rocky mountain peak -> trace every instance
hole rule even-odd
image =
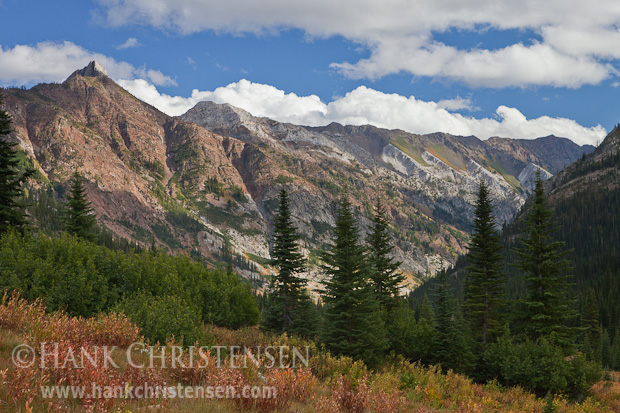
[[[81,69],[75,71],[70,77],[75,77],[73,76],[79,75],[83,77],[90,77],[107,76],[107,73],[104,67],[96,61],[92,60],[88,65]]]
[[[244,110],[228,104],[220,104],[210,101],[201,101],[183,115],[183,120],[200,124],[205,122],[209,124],[214,128],[223,127],[231,127],[229,126],[247,122],[252,123],[255,118],[248,112]]]

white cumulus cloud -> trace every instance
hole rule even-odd
[[[617,46],[620,39],[620,3],[616,0],[595,0],[588,2],[573,0],[547,0],[543,2],[532,0],[419,0],[415,1],[389,0],[263,0],[198,1],[194,0],[98,0],[99,6],[95,13],[100,21],[113,26],[143,24],[187,34],[208,30],[217,32],[269,34],[292,28],[302,29],[308,36],[320,38],[341,36],[359,44],[370,51],[370,57],[352,62],[334,62],[331,67],[350,77],[372,79],[395,73],[403,73],[459,81],[473,86],[496,87],[523,87],[533,85],[545,85],[574,88],[589,84],[599,84],[602,80],[619,75],[609,60],[620,59],[620,50]],[[506,44],[496,49],[474,48],[461,48],[438,41],[435,35],[450,30],[483,32],[487,29],[506,30],[520,30],[531,34],[528,43]]]
[[[116,48],[120,50],[125,49],[141,46],[141,43],[134,37],[130,37],[123,43],[117,46]]]
[[[570,139],[579,144],[595,144],[607,134],[603,126],[585,127],[570,119],[544,116],[528,120],[518,109],[505,106],[498,106],[495,118],[475,118],[450,111],[472,108],[474,103],[467,99],[459,98],[437,102],[417,100],[413,95],[408,97],[396,94],[388,94],[362,86],[328,103],[324,103],[316,95],[302,96],[285,92],[269,85],[254,83],[245,79],[211,91],[193,90],[190,97],[171,96],[159,93],[155,86],[144,80],[120,80],[121,85],[135,96],[149,103],[170,115],[181,115],[200,101],[213,101],[217,103],[227,103],[241,108],[257,116],[271,118],[278,121],[313,126],[327,125],[332,122],[356,125],[368,124],[391,129],[397,128],[413,133],[423,134],[437,132],[444,132],[459,135],[474,135],[482,139],[496,136],[531,139],[552,134]]]
[[[141,77],[150,80],[153,84],[163,86],[176,85],[175,80],[157,70],[143,68],[137,68],[127,62],[123,62],[102,54],[89,51],[80,46],[68,41],[59,43],[51,42],[41,42],[34,45],[17,45],[12,48],[5,48],[0,45],[0,83],[6,86],[23,85],[30,85],[42,82],[62,82],[74,71],[87,65],[90,61],[95,60],[105,67],[109,76],[114,79],[124,79]]]

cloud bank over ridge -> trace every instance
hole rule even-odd
[[[243,79],[212,91],[193,90],[190,97],[171,96],[160,93],[154,85],[142,79],[129,80],[119,80],[119,84],[135,96],[151,104],[166,113],[175,116],[183,114],[200,101],[212,101],[218,103],[227,103],[245,110],[256,116],[269,118],[282,122],[311,126],[320,126],[335,122],[354,125],[370,124],[382,128],[399,129],[418,134],[441,132],[467,136],[474,135],[482,139],[497,136],[514,138],[531,139],[552,134],[570,139],[579,144],[595,144],[604,138],[606,131],[601,125],[585,127],[570,119],[544,116],[528,120],[518,109],[505,106],[498,107],[494,118],[476,118],[452,112],[459,109],[471,109],[472,102],[467,99],[456,99],[437,102],[419,100],[412,96],[407,97],[396,94],[388,94],[363,86],[358,87],[344,96],[327,103],[322,102],[317,95],[301,96],[280,90],[270,85],[256,83]]]
[[[246,110],[256,116],[268,117],[278,121],[311,126],[325,125],[333,122],[356,125],[369,124],[388,129],[401,129],[413,133],[445,132],[458,135],[474,135],[482,139],[495,136],[530,139],[552,134],[568,138],[579,144],[595,144],[605,136],[606,132],[603,126],[585,127],[570,119],[544,116],[529,120],[517,109],[502,105],[497,108],[493,117],[479,118],[463,115],[457,111],[476,111],[475,105],[470,99],[457,97],[436,102],[419,100],[412,96],[384,93],[361,85],[343,96],[324,104],[317,95],[301,96],[280,90],[273,86],[249,81],[244,79],[210,91],[193,90],[190,97],[170,96],[159,92],[157,86],[177,85],[175,80],[159,71],[133,65],[86,49],[71,42],[42,42],[35,45],[17,45],[11,49],[0,48],[0,83],[6,86],[42,82],[61,82],[76,69],[83,67],[91,60],[96,60],[105,67],[110,77],[138,98],[173,116],[182,114],[199,102],[209,100],[218,103],[228,103]]]

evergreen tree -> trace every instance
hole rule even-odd
[[[472,365],[473,355],[467,329],[463,320],[462,313],[457,306],[448,282],[446,272],[442,271],[437,275],[438,281],[437,288],[435,294],[435,303],[434,310],[436,318],[436,340],[437,346],[435,352],[436,361],[440,363],[445,371],[451,369],[460,373],[466,373],[470,371]]]
[[[582,319],[583,336],[582,345],[582,350],[589,360],[600,362],[601,360],[602,331],[599,320],[599,308],[594,290],[589,287],[587,294]]]
[[[569,261],[564,258],[567,252],[563,250],[564,242],[552,241],[552,234],[558,229],[552,222],[553,212],[547,204],[542,181],[538,172],[532,204],[530,206],[526,221],[527,228],[525,237],[521,240],[522,246],[516,252],[518,256],[517,267],[523,272],[527,290],[527,296],[522,302],[525,313],[525,327],[526,333],[532,340],[537,341],[543,337],[552,338],[564,348],[570,347],[574,338],[574,329],[569,325],[575,318],[574,302],[568,298],[567,289],[569,285],[567,273],[570,267]]]
[[[6,139],[11,131],[11,116],[5,111],[0,109],[0,235],[6,232],[11,228],[23,230],[26,225],[26,214],[24,210],[24,206],[19,200],[23,192],[23,183],[35,172],[31,169],[19,170],[19,162],[14,149],[15,143],[10,142]],[[2,105],[2,96],[0,93],[0,105]]]
[[[67,197],[66,224],[66,231],[84,239],[92,241],[96,238],[95,230],[96,226],[96,219],[91,203],[87,198],[83,183],[83,178],[78,172],[74,172],[71,179],[69,193]]]
[[[407,358],[415,360],[419,358],[416,349],[418,343],[417,339],[418,323],[416,322],[415,313],[405,302],[401,301],[395,304],[391,310],[386,323],[386,327],[387,337],[389,342],[390,350],[402,355]]]
[[[400,286],[405,279],[404,275],[398,271],[401,262],[396,261],[389,255],[394,247],[391,243],[391,237],[389,233],[389,222],[387,217],[387,213],[383,205],[378,200],[372,221],[373,223],[367,242],[369,249],[369,262],[371,270],[371,279],[374,286],[375,296],[386,309],[392,308],[396,297],[398,297]]]
[[[601,341],[601,361],[602,367],[606,369],[610,369],[611,365],[611,341],[607,330],[605,329],[602,336]]]
[[[271,279],[270,293],[266,301],[266,306],[263,316],[262,327],[267,330],[283,333],[295,334],[308,337],[314,334],[317,314],[306,287],[306,280],[297,275],[305,270],[306,261],[300,251],[298,243],[300,239],[292,222],[287,191],[283,188],[280,192],[279,209],[274,221],[274,238],[271,263],[279,272]]]
[[[417,353],[415,357],[425,363],[430,364],[432,360],[432,356],[436,343],[436,335],[437,335],[435,319],[433,309],[427,294],[425,294],[421,305],[419,317],[416,327],[416,342],[414,348]]]
[[[616,370],[620,369],[620,329],[616,329],[616,331],[611,349],[610,354],[609,368],[612,370]]]
[[[324,303],[324,325],[321,337],[326,346],[332,353],[350,356],[356,359],[361,359],[370,364],[378,362],[387,346],[385,327],[369,278],[364,248],[360,245],[358,232],[348,199],[344,197],[339,201],[334,241],[329,250],[322,255],[324,263],[323,270],[327,276],[324,285],[323,297]]]
[[[157,252],[157,248],[155,235],[152,232],[151,234],[151,244],[149,250],[151,252],[154,254],[158,253]]]
[[[503,299],[505,295],[505,278],[501,271],[503,258],[500,252],[502,247],[499,241],[499,235],[495,227],[492,207],[487,185],[481,180],[479,187],[478,197],[475,210],[474,226],[467,257],[468,263],[465,290],[465,306],[466,314],[476,341],[482,347],[499,336],[502,324],[501,311]]]

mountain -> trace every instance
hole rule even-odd
[[[265,118],[257,118],[242,110],[229,105],[221,105],[211,102],[200,102],[179,119],[198,124],[215,133],[236,138],[245,142],[268,145],[276,151],[294,154],[298,158],[313,153],[312,159],[317,160],[327,157],[345,162],[355,162],[371,174],[377,170],[408,186],[415,203],[431,209],[439,208],[452,221],[462,216],[461,229],[466,229],[471,213],[472,191],[479,179],[484,178],[492,188],[497,204],[498,221],[502,223],[510,220],[522,204],[524,197],[532,188],[523,185],[518,177],[529,168],[545,169],[553,173],[595,148],[589,145],[581,147],[567,139],[550,136],[533,140],[516,140],[496,137],[484,142],[473,136],[463,137],[440,133],[425,135],[417,135],[398,130],[387,130],[369,126],[344,126],[334,123],[324,127],[305,127],[281,123]],[[525,183],[529,183],[529,177],[526,173],[523,177]]]
[[[560,172],[547,183],[551,205],[554,207],[556,220],[562,227],[556,238],[565,242],[571,251],[570,256],[573,262],[574,281],[576,286],[577,295],[582,298],[590,288],[594,291],[599,306],[601,323],[613,338],[620,325],[620,261],[620,128],[616,127],[594,151]]]
[[[620,252],[620,128],[616,127],[593,152],[584,155],[578,160],[560,171],[544,183],[549,203],[554,211],[553,219],[559,229],[553,234],[555,241],[563,242],[568,253],[566,257],[571,261],[572,268],[570,272],[571,294],[578,302],[578,307],[583,313],[589,291],[594,293],[599,312],[599,320],[602,328],[607,330],[610,337],[620,334]],[[515,250],[519,245],[519,238],[524,233],[526,204],[524,210],[516,216],[515,220],[504,228],[502,235],[506,264],[503,270],[508,277],[508,298],[513,300],[523,297],[525,288],[521,275],[513,264],[517,261]],[[465,260],[460,259],[452,272],[451,282],[458,296],[462,295],[465,278]],[[425,293],[431,295],[437,284],[435,280],[430,280],[414,291],[413,300],[420,304]]]
[[[509,221],[522,205],[529,186],[518,178],[526,168],[543,168],[554,174],[567,162],[591,151],[593,147],[581,147],[566,139],[550,136],[531,141],[493,138],[486,141],[440,133],[419,135],[367,126],[344,126],[337,124],[314,128],[286,124],[254,116],[234,106],[202,102],[179,118],[170,117],[136,98],[111,80],[100,65],[94,62],[75,72],[62,84],[40,84],[28,90],[4,89],[5,108],[14,118],[12,138],[18,141],[39,172],[39,184],[61,196],[69,176],[75,169],[86,177],[88,194],[94,206],[99,222],[120,236],[149,245],[153,235],[157,243],[172,250],[183,249],[204,257],[214,265],[231,256],[238,272],[250,279],[269,271],[261,265],[269,255],[269,233],[280,187],[289,190],[293,215],[311,265],[310,278],[317,279],[317,253],[331,238],[330,228],[334,225],[334,200],[347,193],[356,208],[362,232],[368,229],[373,204],[379,199],[387,203],[394,226],[395,253],[413,286],[417,279],[453,263],[465,250],[477,182],[483,178],[490,186],[497,208],[498,223]]]

